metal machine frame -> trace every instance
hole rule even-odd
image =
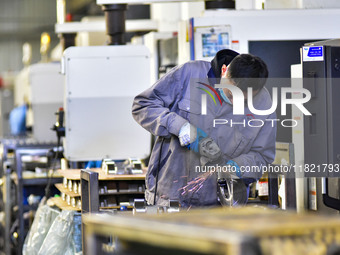
[[[18,222],[18,235],[17,254],[21,254],[25,237],[24,216],[24,207],[23,202],[24,196],[23,192],[24,186],[40,186],[45,187],[49,181],[49,177],[43,177],[28,179],[23,176],[22,154],[23,155],[42,156],[47,154],[48,150],[56,145],[50,144],[34,144],[6,143],[4,146],[4,161],[2,162],[5,176],[5,189],[4,194],[6,198],[5,206],[4,210],[5,210],[6,223],[5,228],[5,248],[6,254],[10,254],[11,248],[11,230],[12,224],[11,220],[12,216],[12,208],[15,204],[11,195],[11,184],[13,180],[16,186],[16,203],[18,206],[17,216]],[[13,149],[15,157],[14,156],[15,162],[8,162],[8,151]],[[60,182],[62,178],[52,178],[51,181],[52,184]],[[12,176],[14,172],[16,176]]]

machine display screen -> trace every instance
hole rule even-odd
[[[203,60],[210,61],[215,55],[219,50],[231,48],[231,33],[230,26],[226,25],[222,25],[218,26],[196,27],[195,26],[194,40],[195,60]]]
[[[227,48],[229,48],[229,35],[228,31],[223,33],[208,33],[202,34],[202,56],[205,57],[213,57],[220,50]]]

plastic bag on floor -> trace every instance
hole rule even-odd
[[[41,203],[38,208],[33,222],[29,232],[26,237],[25,242],[23,248],[23,255],[36,255],[41,247],[42,244],[51,226],[55,219],[59,214],[59,212],[46,205],[44,205]]]
[[[62,211],[54,221],[39,251],[38,255],[74,255],[76,252],[72,236],[73,232],[73,220],[75,211]]]

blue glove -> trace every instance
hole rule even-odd
[[[203,138],[207,137],[207,135],[204,131],[199,128],[197,128],[189,123],[187,121],[181,128],[179,134],[179,138],[181,146],[185,146],[189,149],[194,151],[198,153],[199,151],[199,143]]]
[[[199,144],[201,140],[207,137],[207,135],[204,131],[199,128],[197,128],[196,133],[197,131],[196,139],[191,143],[187,145],[187,148],[197,153],[199,153]]]

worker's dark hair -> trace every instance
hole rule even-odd
[[[265,83],[268,76],[268,71],[267,66],[264,61],[260,58],[256,56],[249,54],[240,54],[233,59],[230,63],[228,69],[228,76],[231,80],[238,87],[243,91],[247,91],[247,87],[252,87],[254,91],[262,89]]]

